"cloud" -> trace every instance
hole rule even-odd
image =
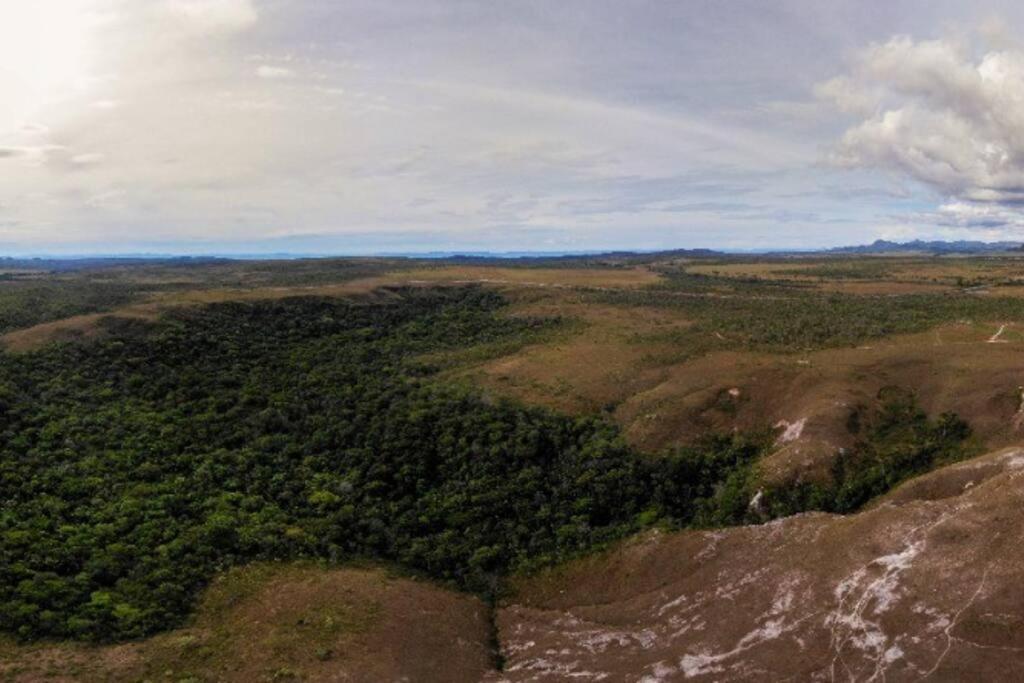
[[[193,28],[201,32],[234,31],[245,29],[254,24],[258,18],[258,13],[251,0],[166,0],[166,7],[171,14],[183,20]]]
[[[885,56],[890,31],[936,31],[937,21],[954,22],[950,12],[907,12],[881,4],[867,14],[858,0],[838,0],[826,10],[787,0],[750,12],[758,3],[649,3],[635,12],[612,0],[570,0],[555,3],[465,3],[446,0],[372,0],[285,2],[264,0],[76,0],[104,19],[81,27],[87,59],[76,61],[76,84],[34,108],[4,104],[28,95],[0,91],[0,199],[21,226],[0,236],[47,247],[76,240],[104,245],[215,240],[238,245],[283,235],[335,235],[316,248],[526,248],[552,238],[573,248],[704,246],[776,246],[852,243],[894,213],[918,212],[941,203],[917,182],[892,182],[892,172],[822,168],[818,150],[836,139],[837,119],[831,103],[840,100],[857,128],[880,112],[903,111],[882,132],[897,137],[914,134],[918,116],[949,110],[950,131],[913,142],[919,148],[972,134],[973,110],[956,101],[962,92],[975,99],[978,61],[952,41],[922,51],[914,40]],[[877,134],[870,147],[844,149],[846,165],[878,165],[867,154],[874,149],[890,169],[917,164],[941,187],[968,187],[956,170],[896,153]],[[845,50],[880,39],[876,70],[842,61]],[[909,52],[919,56],[914,81],[891,84],[886,77]],[[807,100],[814,83],[837,73],[845,79],[818,87],[822,100]],[[966,188],[960,195],[942,190],[946,203],[1001,204],[969,201]],[[919,92],[950,92],[941,108]],[[832,219],[850,220],[855,227],[829,227]],[[994,219],[962,217],[965,223]]]
[[[912,213],[905,217],[906,222],[954,228],[995,230],[996,229],[1013,229],[1024,228],[1024,213],[1014,208],[991,204],[983,204],[959,201],[951,201],[941,205],[934,211]]]
[[[122,189],[116,188],[115,189],[105,190],[90,196],[84,201],[84,205],[93,208],[108,209],[122,207],[122,201],[128,193]]]
[[[52,144],[43,144],[39,145],[31,145],[12,147],[0,147],[0,160],[7,159],[22,159],[34,164],[46,163],[53,155],[61,153],[66,149],[64,146]]]
[[[74,155],[70,159],[71,163],[76,166],[88,166],[95,165],[103,161],[105,157],[100,153],[83,153]]]
[[[819,85],[817,95],[833,102],[840,110],[858,114],[861,120],[843,133],[830,158],[839,166],[880,168],[897,171],[933,189],[949,199],[934,216],[965,226],[976,224],[986,227],[1017,205],[1024,204],[1024,53],[1018,48],[973,52],[971,44],[946,40],[915,41],[903,35],[862,51],[848,73]]]
[[[283,79],[292,77],[294,74],[293,70],[283,67],[278,67],[267,65],[261,65],[256,70],[257,77],[268,79]]]

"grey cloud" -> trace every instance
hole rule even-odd
[[[705,201],[682,204],[672,204],[660,207],[660,211],[680,213],[703,212],[726,213],[746,212],[763,208],[762,206],[741,203]]]
[[[1024,228],[1024,212],[1019,207],[958,201],[954,201],[943,204],[933,211],[915,212],[902,217],[905,222],[958,228],[975,229],[1010,228]]]

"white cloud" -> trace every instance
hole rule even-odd
[[[252,0],[166,0],[166,6],[171,14],[183,20],[197,30],[205,32],[214,31],[233,31],[247,28],[257,21],[258,14]]]
[[[21,240],[42,249],[77,238],[106,247],[137,241],[256,241],[294,235],[336,235],[336,249],[529,248],[554,241],[567,247],[768,246],[850,243],[888,219],[901,230],[929,228],[889,217],[943,202],[1012,211],[1004,202],[978,200],[992,177],[1012,190],[1014,164],[986,160],[971,139],[1012,150],[1011,139],[987,119],[989,90],[980,86],[982,57],[953,42],[884,41],[833,82],[818,87],[823,100],[806,101],[815,81],[843,71],[842,51],[899,30],[934,31],[937,24],[877,0],[877,12],[863,12],[861,0],[838,0],[820,11],[799,0],[780,0],[762,12],[734,3],[651,3],[642,11],[625,11],[616,0],[567,0],[525,13],[513,3],[454,3],[449,0],[265,1],[261,0],[0,0],[14,20],[0,23],[0,35],[16,38],[0,46],[27,78],[47,65],[42,97],[0,86],[0,201],[18,228],[0,229],[0,242]],[[816,165],[819,150],[836,138],[836,115],[829,101],[858,116],[835,160],[864,170],[841,171]],[[64,31],[34,31],[57,13],[35,9],[36,5],[82,6],[83,16],[103,15],[103,21],[63,21]],[[976,224],[1001,218],[935,209],[927,220]],[[915,182],[898,183],[877,165],[923,180],[948,198],[938,201]],[[985,79],[1016,70],[1013,61],[989,60]],[[998,53],[1014,54],[1005,40]]]
[[[1017,48],[983,51],[976,58],[969,44],[943,40],[916,41],[902,35],[862,51],[849,73],[818,86],[817,93],[845,111],[858,113],[862,120],[847,130],[832,153],[832,161],[846,167],[878,167],[902,172],[950,199],[935,215],[959,225],[990,225],[993,220],[1005,220],[1014,205],[1024,201],[1024,52]],[[985,208],[989,204],[1010,208]]]
[[[909,225],[934,226],[945,229],[955,229],[963,231],[985,231],[994,239],[1019,239],[1021,230],[1024,229],[1024,213],[1015,207],[953,200],[942,204],[933,211],[916,212],[894,218]]]
[[[114,189],[104,190],[88,197],[84,202],[85,206],[102,209],[117,209],[122,207],[122,200],[127,194],[123,189],[115,188]]]
[[[31,164],[38,165],[48,162],[53,155],[63,153],[66,149],[64,146],[52,144],[41,144],[39,145],[31,145],[0,147],[0,160],[11,159],[21,159],[26,161]]]
[[[842,111],[855,114],[870,115],[877,105],[877,91],[871,89],[863,83],[859,83],[846,76],[839,76],[819,84],[815,88],[815,93],[819,98],[831,101]]]
[[[83,153],[74,155],[70,158],[70,162],[74,165],[79,166],[89,166],[97,164],[103,161],[105,157],[102,153],[91,152],[89,153]]]
[[[1024,217],[1020,212],[999,206],[987,205],[979,205],[974,203],[954,201],[941,205],[938,210],[939,218],[938,222],[943,225],[961,227],[970,227],[993,228],[1011,225],[1020,226],[1024,221]]]
[[[256,73],[260,78],[271,79],[283,79],[292,77],[294,73],[291,69],[283,67],[279,67],[267,65],[261,65],[256,69]]]

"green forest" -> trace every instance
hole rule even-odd
[[[602,417],[572,417],[487,396],[440,381],[437,360],[446,351],[524,343],[560,324],[558,320],[507,316],[501,295],[477,287],[393,289],[361,301],[308,297],[175,309],[156,322],[106,319],[107,333],[98,340],[55,344],[30,354],[0,354],[0,629],[24,639],[50,637],[103,642],[140,637],[180,624],[213,574],[255,560],[315,558],[334,563],[366,558],[388,562],[490,598],[500,591],[502,577],[566,559],[653,524],[706,526],[754,522],[807,509],[850,511],[911,475],[964,455],[969,429],[953,415],[931,420],[902,392],[881,397],[882,408],[855,425],[860,445],[837,463],[833,486],[798,486],[767,492],[768,508],[752,510],[757,460],[773,444],[773,433],[711,435],[693,445],[657,455],[637,453],[626,445],[615,426]]]
[[[398,262],[387,259],[319,259],[300,261],[238,261],[211,258],[26,260],[0,258],[0,334],[14,330],[76,315],[107,312],[124,305],[149,301],[156,295],[200,289],[223,288],[242,290],[260,287],[309,286],[340,283],[414,265],[416,261],[409,260]]]

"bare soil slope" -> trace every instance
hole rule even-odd
[[[615,681],[725,680],[732,681],[909,681],[1020,680],[1024,675],[1024,546],[1019,542],[1024,522],[1024,449],[1011,448],[941,470],[906,484],[870,510],[847,518],[811,513],[760,526],[713,531],[646,535],[614,550],[522,582],[518,600],[501,611],[498,620],[507,667],[500,681],[596,680]]]

